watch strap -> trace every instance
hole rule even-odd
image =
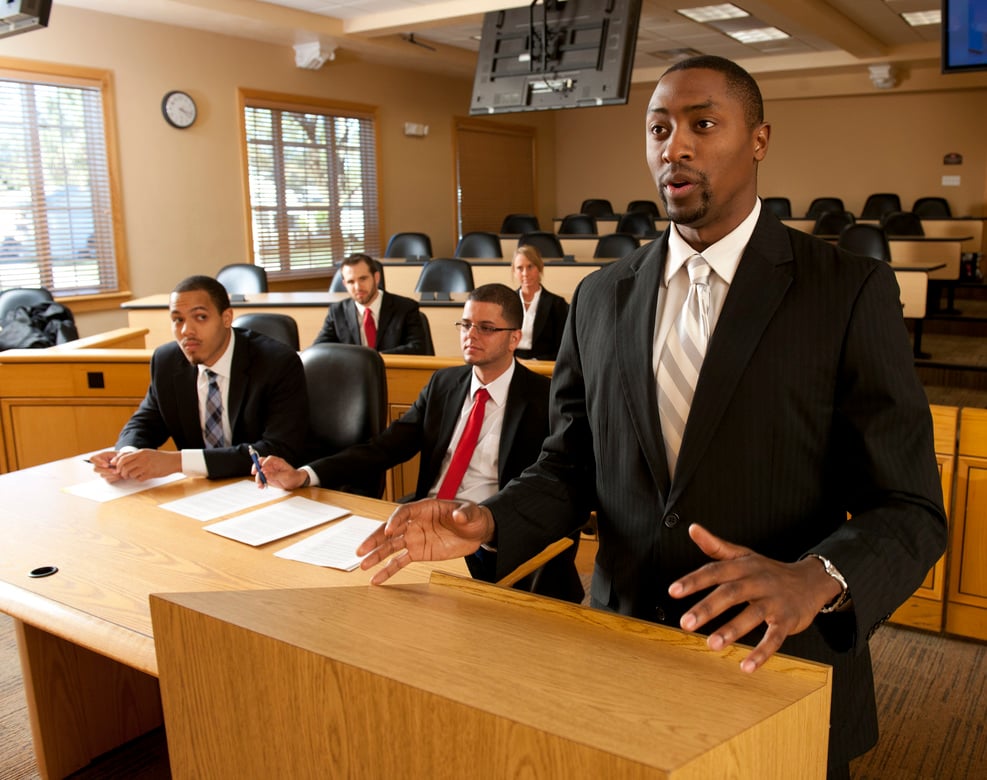
[[[844,607],[849,600],[849,588],[846,580],[840,571],[830,560],[819,554],[811,553],[805,557],[811,557],[819,560],[822,564],[826,573],[835,580],[841,586],[841,592],[831,601],[820,609],[820,614],[828,614],[839,610]]]

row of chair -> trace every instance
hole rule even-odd
[[[612,214],[603,216],[617,218],[616,232],[628,233],[642,237],[654,237],[657,233],[655,222],[660,216],[655,205],[654,210],[643,210],[631,211],[621,214]],[[561,221],[558,233],[568,235],[598,235],[597,215],[586,212],[567,214]],[[537,215],[530,214],[514,213],[506,215],[501,225],[501,233],[509,235],[528,233],[542,230]]]
[[[904,211],[899,196],[894,193],[876,193],[868,196],[859,218],[864,220],[881,219],[885,214]],[[911,210],[921,218],[932,219],[947,219],[952,217],[950,206],[944,198],[935,196],[917,198]],[[843,200],[837,197],[817,197],[810,204],[805,216],[806,219],[816,219],[824,213],[833,212],[846,213]],[[763,206],[781,219],[792,219],[791,201],[785,197],[766,197],[762,199]]]
[[[901,237],[920,237],[925,235],[921,217],[914,212],[895,211],[884,214],[880,219],[880,226],[888,236]],[[847,211],[831,211],[820,214],[816,219],[812,231],[816,235],[839,235],[845,227],[856,223],[856,219],[852,213]]]
[[[590,198],[583,201],[578,212],[595,217],[613,217],[619,215],[613,208],[611,201],[601,198]],[[630,200],[623,214],[637,212],[649,214],[654,219],[661,219],[661,213],[656,202],[652,200],[639,200]]]

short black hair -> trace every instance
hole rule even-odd
[[[344,266],[352,267],[360,263],[366,263],[372,273],[378,271],[377,261],[369,255],[362,253],[354,253],[343,259],[340,263],[340,269]]]
[[[184,279],[177,284],[172,292],[179,293],[194,291],[206,291],[220,313],[231,308],[231,304],[228,292],[224,286],[214,278],[203,275],[194,275]]]
[[[509,327],[520,330],[523,320],[523,309],[519,294],[504,284],[496,283],[490,283],[475,288],[468,296],[468,300],[481,303],[492,303],[501,306],[503,316]]]
[[[721,73],[725,76],[729,93],[739,99],[744,106],[745,120],[749,129],[753,129],[764,122],[763,99],[759,88],[753,77],[744,69],[732,61],[725,58],[712,55],[700,55],[679,61],[671,66],[662,74],[662,78],[669,73],[679,71],[694,69],[702,69],[715,71]]]

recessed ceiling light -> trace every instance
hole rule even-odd
[[[941,23],[941,9],[935,9],[935,10],[901,13],[902,18],[911,26],[921,26]]]
[[[687,17],[694,21],[702,23],[719,20],[745,17],[749,15],[746,11],[732,4],[726,4],[714,5],[683,9],[677,9],[678,13]]]
[[[789,38],[788,34],[777,28],[773,27],[766,27],[743,30],[732,31],[725,33],[736,40],[746,44]]]

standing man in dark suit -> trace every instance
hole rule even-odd
[[[350,299],[330,304],[323,326],[313,343],[342,343],[369,346],[382,353],[426,355],[426,337],[418,303],[412,299],[386,292],[379,287],[381,275],[374,259],[364,254],[354,254],[343,260],[338,273],[342,274]]]
[[[120,479],[146,480],[178,472],[217,479],[251,474],[250,445],[259,453],[298,457],[303,451],[308,424],[306,383],[301,362],[294,350],[264,335],[232,328],[233,312],[226,289],[212,277],[192,276],[179,283],[172,292],[169,307],[175,341],[157,348],[151,358],[151,382],[144,400],[121,432],[114,450],[91,456],[96,472],[112,483]],[[170,438],[175,442],[178,452],[157,450]]]
[[[513,355],[520,337],[522,311],[519,296],[503,284],[488,284],[471,291],[458,324],[465,365],[437,370],[410,410],[373,439],[295,470],[283,458],[271,457],[262,460],[262,468],[269,485],[292,489],[313,484],[331,488],[368,482],[376,485],[382,472],[421,454],[415,498],[442,495],[475,502],[488,498],[535,461],[549,429],[548,414],[549,379],[533,372],[517,362]],[[536,592],[581,602],[584,591],[574,565],[575,545],[547,564],[539,575]],[[459,482],[451,485],[448,477],[460,443],[467,435],[471,413],[479,393],[488,393],[478,439]],[[493,574],[495,554],[468,557],[471,572],[480,579]]]
[[[498,549],[498,570],[508,570],[547,542],[571,531],[578,510],[597,508],[600,546],[591,588],[592,603],[600,608],[706,633],[713,651],[737,642],[755,646],[740,667],[751,673],[778,651],[833,665],[829,776],[849,777],[848,760],[872,747],[877,737],[876,709],[867,638],[914,590],[945,548],[946,530],[928,405],[915,373],[893,273],[886,263],[849,255],[818,239],[787,228],[760,206],[755,175],[771,136],[757,85],[745,70],[719,57],[697,57],[674,65],[660,78],[646,115],[647,160],[673,225],[658,240],[587,278],[575,294],[552,385],[552,431],[535,466],[483,505],[427,501],[402,507],[358,549],[367,568],[404,549],[375,576],[377,583],[433,550],[466,555],[482,543]],[[692,403],[677,407],[685,427],[680,446],[673,414],[664,409],[668,352],[694,334],[705,334]],[[679,392],[689,383],[679,374]]]

